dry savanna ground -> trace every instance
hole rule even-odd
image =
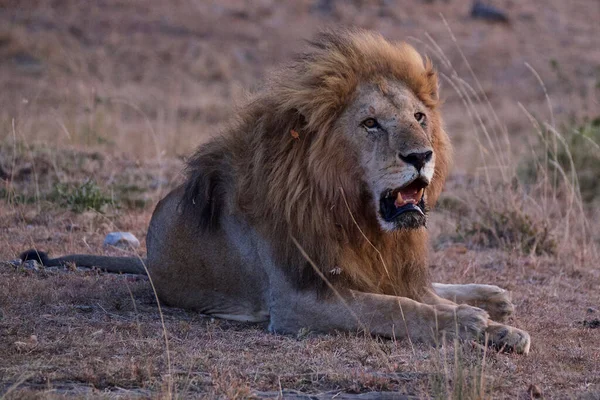
[[[470,18],[470,1],[380,0],[218,1],[66,0],[0,0],[0,262],[0,396],[8,398],[120,397],[297,398],[510,398],[600,398],[600,278],[598,250],[600,243],[600,189],[596,183],[600,172],[600,5],[597,1],[571,0],[492,1],[509,15],[508,24]],[[501,354],[466,343],[441,343],[436,348],[351,334],[279,336],[267,333],[264,326],[215,320],[193,312],[163,307],[161,316],[147,278],[72,268],[37,269],[9,262],[31,246],[58,255],[67,253],[124,254],[132,252],[102,247],[104,235],[114,230],[133,232],[143,243],[137,254],[144,256],[144,236],[154,204],[180,181],[184,157],[216,133],[272,67],[287,60],[321,26],[353,25],[378,30],[391,39],[406,39],[432,58],[440,70],[446,125],[455,146],[455,167],[438,208],[431,214],[431,271],[435,281],[494,283],[511,290],[517,310],[510,323],[531,333],[531,355]]]

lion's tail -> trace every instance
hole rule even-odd
[[[103,256],[79,254],[70,255],[54,258],[49,258],[48,254],[34,249],[31,249],[22,253],[19,258],[23,261],[30,260],[34,260],[43,265],[49,267],[63,266],[68,263],[73,263],[77,266],[84,267],[97,267],[112,273],[120,273],[141,274],[146,275],[146,268],[145,270],[146,259],[133,257],[121,257]]]

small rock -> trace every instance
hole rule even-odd
[[[584,320],[583,322],[583,326],[591,329],[595,329],[600,328],[600,319],[596,319],[598,318],[591,320]]]
[[[531,384],[528,389],[527,391],[531,398],[541,398],[542,396],[542,392],[540,388],[536,385],[535,384]]]
[[[35,260],[27,260],[23,262],[22,263],[21,265],[24,270],[35,271],[39,271],[41,265]]]
[[[93,311],[93,307],[88,305],[76,305],[74,308],[82,312],[89,313]]]
[[[131,232],[110,232],[106,237],[104,241],[104,246],[113,246],[123,248],[137,248],[141,245],[139,241]]]
[[[598,311],[596,309],[592,307],[588,307],[587,309],[587,313],[591,313],[589,314],[594,313]]]
[[[508,23],[509,20],[507,14],[493,6],[484,4],[480,1],[475,1],[471,10],[471,18],[477,18],[484,19],[493,22],[499,22]]]

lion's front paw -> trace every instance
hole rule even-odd
[[[488,313],[484,310],[479,308],[467,305],[459,305],[449,310],[444,312],[443,319],[442,329],[447,332],[456,333],[461,339],[467,339],[482,338],[488,325],[489,317]]]
[[[489,314],[492,320],[501,322],[506,320],[514,311],[514,305],[512,304],[509,292],[497,286],[490,285],[486,285],[485,289],[485,293],[481,296],[482,300],[478,306],[486,310]]]
[[[478,338],[482,336],[488,326],[489,316],[487,312],[483,309],[466,305],[459,305],[456,311],[457,323],[458,321],[459,336],[465,338]]]
[[[530,347],[531,340],[528,333],[519,329],[505,325],[490,323],[486,330],[488,337],[489,344],[500,351],[509,352],[515,352],[518,354],[528,354]]]

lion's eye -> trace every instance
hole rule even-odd
[[[379,125],[376,119],[372,118],[368,118],[362,122],[362,125],[368,129],[373,129],[378,127]]]
[[[414,117],[420,125],[425,125],[426,119],[426,117],[424,113],[418,112],[414,114]]]

